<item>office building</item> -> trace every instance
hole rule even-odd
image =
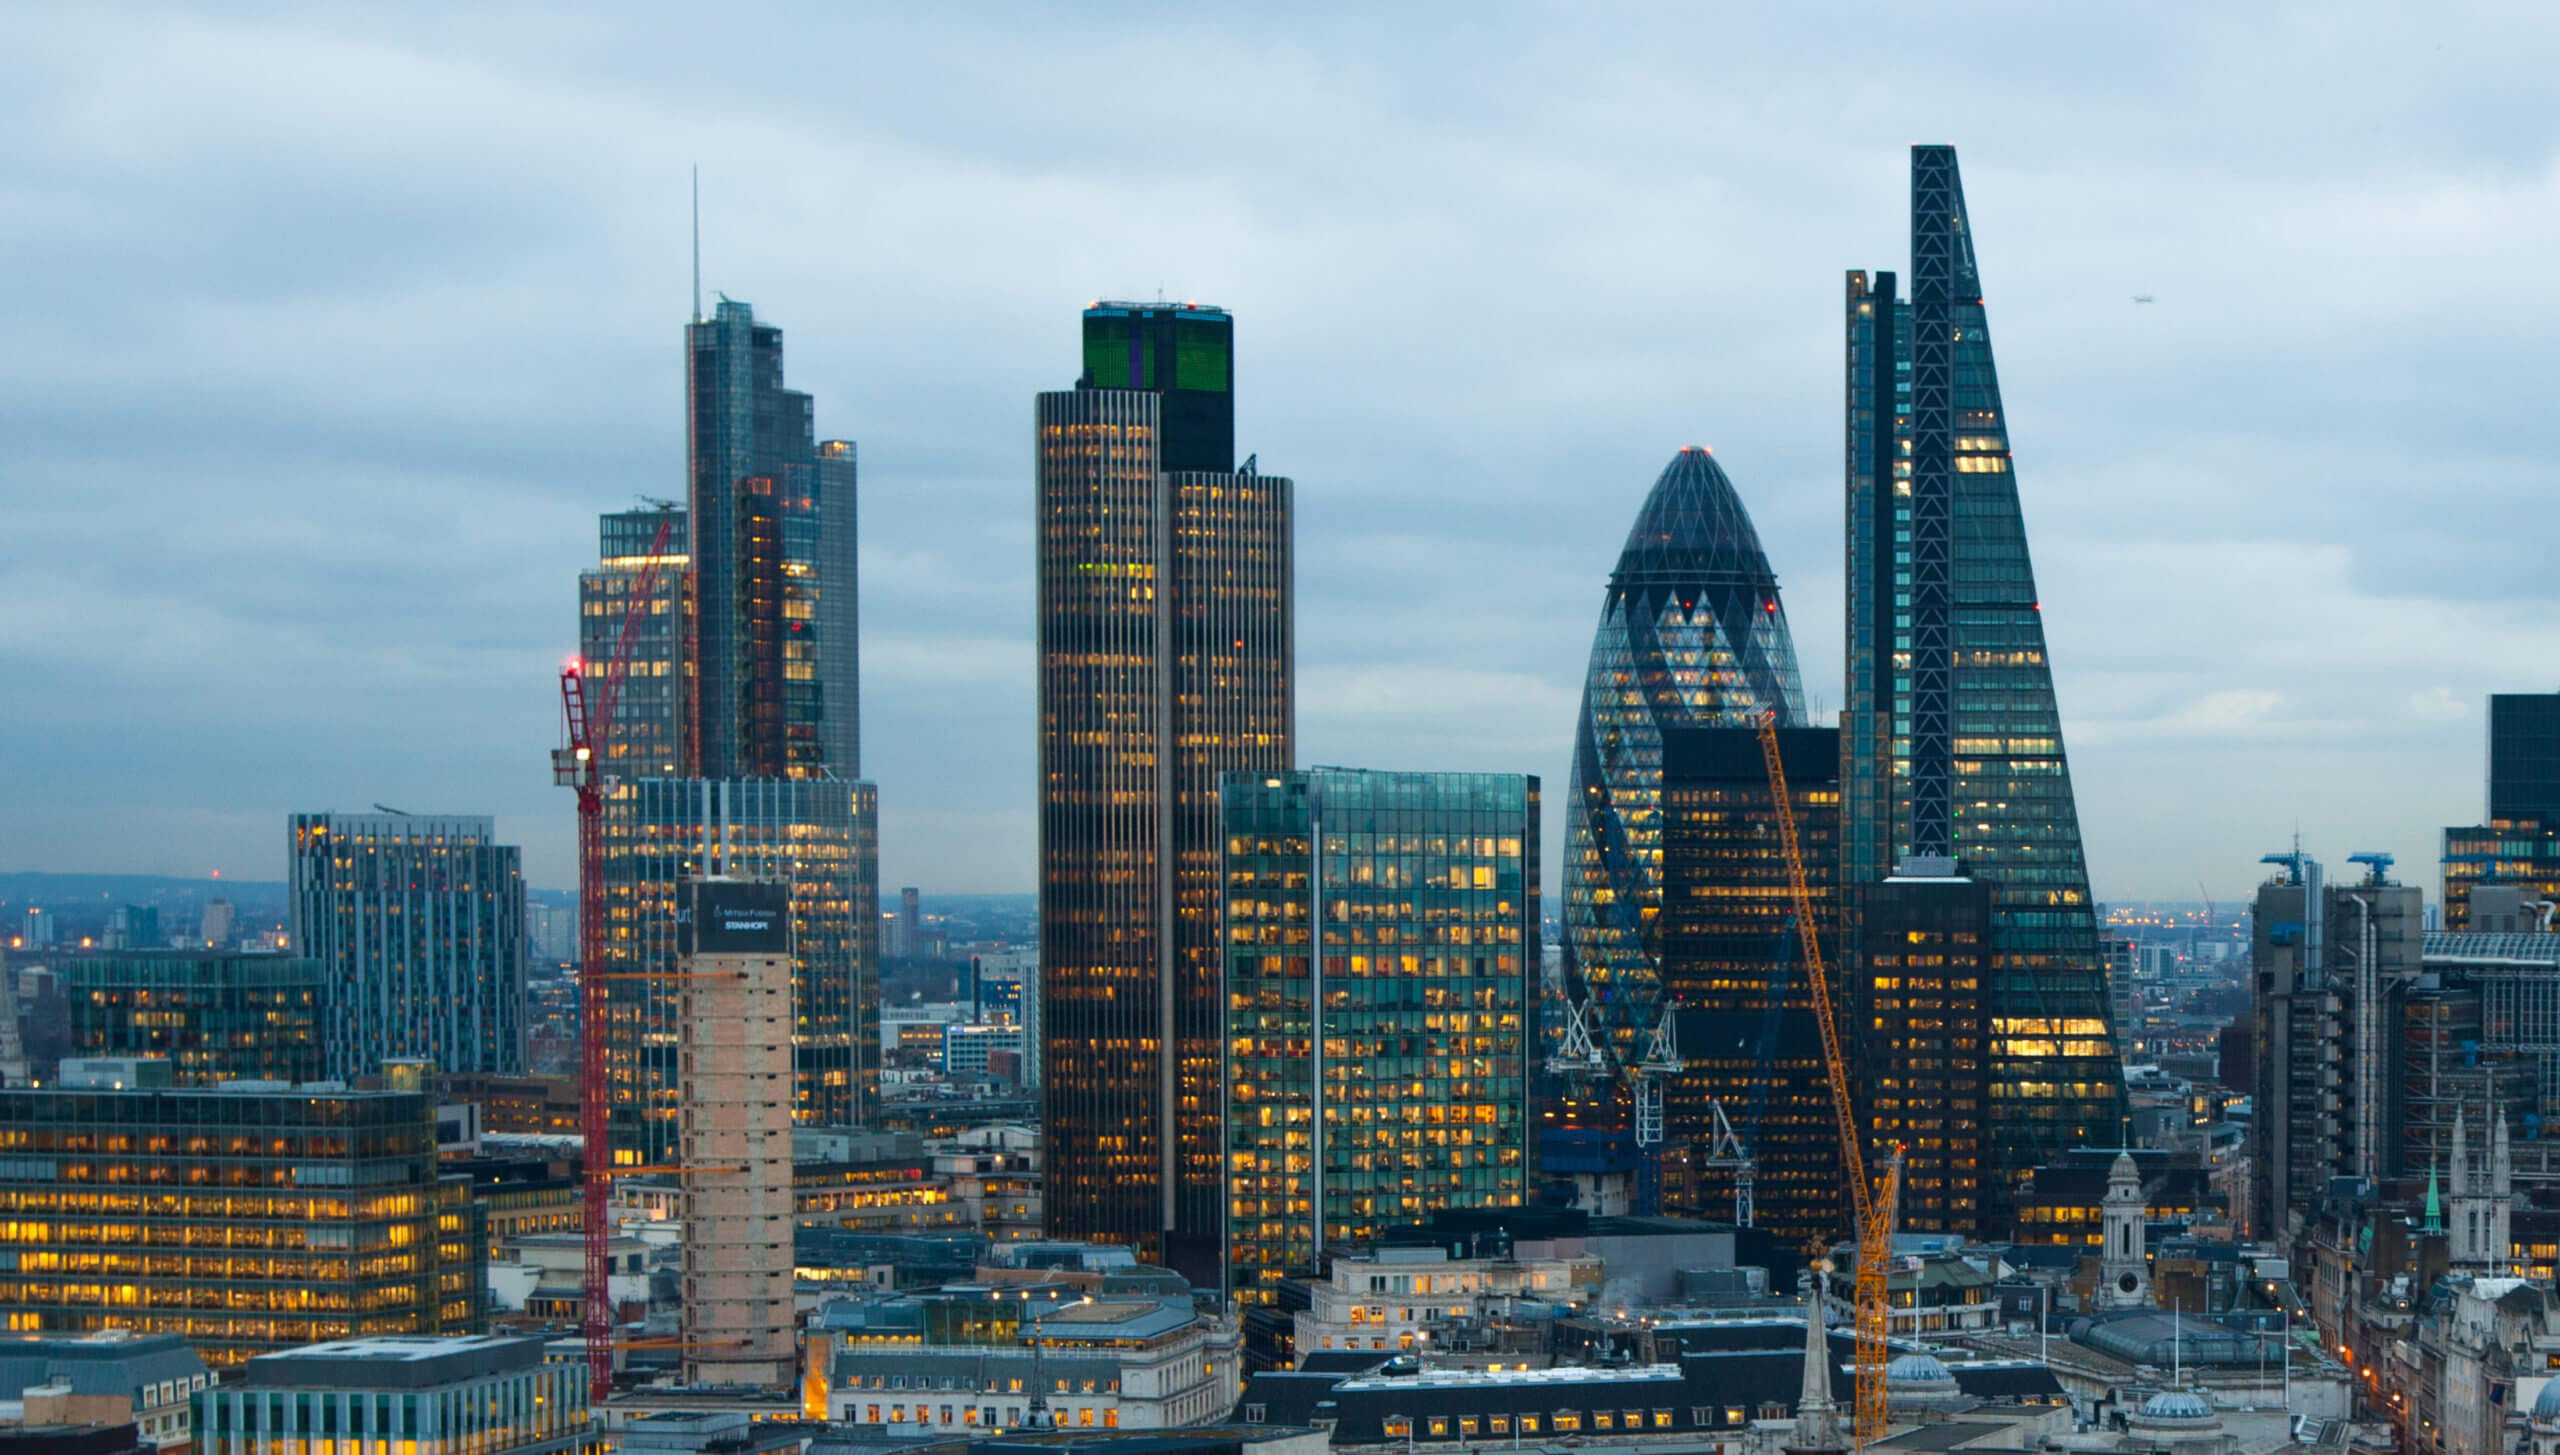
[[[958,1436],[992,1430],[1166,1430],[1206,1423],[1231,1409],[1241,1384],[1234,1324],[1196,1310],[1187,1298],[1108,1293],[1079,1300],[1074,1285],[1044,1281],[1007,1286],[946,1286],[933,1292],[825,1306],[812,1328],[810,1388],[830,1422],[897,1434]]]
[[[792,1278],[793,1161],[792,1106],[778,1091],[792,1082],[793,969],[789,891],[782,883],[702,878],[682,885],[686,909],[679,932],[685,978],[680,983],[681,1149],[684,1177],[683,1308],[684,1382],[788,1389],[797,1371]]]
[[[386,1059],[423,1058],[448,1071],[512,1075],[524,1071],[527,950],[519,849],[495,843],[493,821],[487,816],[298,813],[290,819],[291,944],[321,965],[327,978],[325,1048],[329,1076],[348,1081],[374,1073]]]
[[[920,905],[920,891],[913,886],[900,889],[900,899],[896,953],[902,957],[914,958],[923,954],[925,946]]]
[[[2560,935],[2536,933],[2430,933],[2423,936],[2422,965],[2425,977],[2437,985],[2437,998],[2453,1002],[2440,1011],[2445,1020],[2413,1031],[2412,1039],[2424,1047],[2424,1062],[2414,1069],[2413,1085],[2438,1061],[2459,1068],[2490,1068],[2510,1060],[2519,1063],[2525,1085],[2524,1104],[2510,1113],[2520,1125],[2530,1113],[2545,1127],[2560,1126]],[[2503,1106],[2511,1103],[2484,1085],[2466,1089],[2476,1118],[2484,1097]],[[2424,1005],[2429,998],[2413,993],[2412,1005]],[[2409,1156],[2427,1157],[2413,1144]],[[2428,1148],[2440,1162],[2442,1147]]]
[[[1215,307],[1104,303],[1084,313],[1083,372],[1075,389],[1041,394],[1036,403],[1041,918],[1044,1123],[1050,1150],[1049,1230],[1056,1236],[1134,1243],[1153,1259],[1212,1283],[1221,1219],[1218,788],[1225,772],[1281,773],[1293,765],[1292,482],[1234,463],[1232,317]]]
[[[1879,883],[1905,855],[1954,859],[1992,894],[1992,1124],[1997,1171],[2010,1178],[2075,1146],[2119,1144],[2126,1105],[2098,933],[1975,250],[1954,148],[1922,145],[1911,152],[1910,294],[1899,296],[1893,273],[1849,272],[1846,303],[1846,702],[1843,712],[1844,884]]]
[[[305,1082],[324,1077],[327,979],[320,961],[300,956],[197,950],[129,950],[102,952],[60,962],[55,971],[69,1014],[69,1054],[81,1058],[157,1058],[168,1062],[176,1085],[208,1086],[229,1079]]]
[[[1747,511],[1726,474],[1707,450],[1691,447],[1672,457],[1639,510],[1607,585],[1575,729],[1573,780],[1566,827],[1563,913],[1567,996],[1588,1006],[1595,1040],[1604,1039],[1627,1061],[1639,1058],[1663,1006],[1659,940],[1654,921],[1662,901],[1661,801],[1664,734],[1677,728],[1753,727],[1763,713],[1776,712],[1781,727],[1803,724],[1804,707],[1797,663],[1776,583]]]
[[[1847,1229],[1837,1125],[1764,752],[1752,727],[1669,728],[1662,733],[1660,967],[1664,997],[1674,1005],[1674,1045],[1685,1069],[1664,1079],[1665,1136],[1704,1152],[1714,1139],[1717,1106],[1752,1155],[1752,1222],[1794,1247],[1836,1239]],[[1829,955],[1835,940],[1839,742],[1836,728],[1787,727],[1777,733],[1820,937]],[[1659,1209],[1722,1218],[1737,1217],[1738,1168],[1702,1167],[1693,1204]]]
[[[121,1329],[68,1337],[15,1335],[0,1343],[0,1429],[12,1423],[132,1425],[142,1449],[166,1455],[189,1455],[193,1448],[191,1397],[214,1382],[208,1366],[179,1336],[168,1334],[137,1336]],[[5,1406],[17,1400],[24,1420],[11,1422]]]
[[[2252,956],[2254,1109],[2250,1129],[2252,1235],[2269,1241],[2297,1236],[2297,1223],[2314,1215],[2335,1177],[2378,1182],[2403,1173],[2398,1081],[2400,1002],[2423,969],[2420,892],[2387,881],[2382,856],[2361,856],[2374,864],[2365,882],[2328,886],[2320,862],[2297,852],[2271,856],[2286,872],[2259,887],[2254,903]]]
[[[1539,781],[1522,775],[1372,772],[1322,768],[1259,776],[1230,774],[1222,798],[1225,995],[1226,1292],[1243,1303],[1271,1303],[1282,1280],[1314,1275],[1326,1250],[1365,1244],[1380,1227],[1420,1221],[1438,1209],[1514,1207],[1526,1201],[1529,1074],[1539,920]]]
[[[691,761],[682,776],[707,778],[860,777],[859,741],[856,450],[850,441],[816,439],[812,397],[784,387],[782,330],[756,321],[749,305],[722,298],[711,315],[687,325],[689,599],[685,614],[693,637]]]
[[[693,704],[686,652],[690,638],[691,565],[686,511],[670,506],[614,512],[599,516],[599,567],[579,573],[580,654],[596,682],[619,652],[626,622],[632,630],[626,677],[604,745],[605,760],[614,776],[625,779],[684,776],[693,758],[688,734]],[[631,609],[645,576],[650,588],[635,620]],[[552,958],[574,959],[574,932],[569,953]]]
[[[2560,694],[2491,694],[2488,711],[2485,816],[2483,823],[2445,828],[2441,868],[2443,929],[2452,933],[2551,930],[2554,905],[2560,905]],[[2492,896],[2487,916],[2474,913],[2475,890],[2492,887],[2512,891]]]
[[[2560,693],[2501,693],[2489,698],[2487,804],[2490,819],[2531,816],[2560,821]]]
[[[942,1026],[941,1070],[946,1078],[961,1080],[983,1079],[999,1073],[999,1068],[1010,1067],[1011,1071],[999,1079],[1021,1081],[1025,1031],[1019,1024],[955,1023]]]
[[[61,1088],[0,1090],[0,1312],[11,1330],[67,1335],[114,1328],[180,1335],[209,1362],[228,1367],[260,1352],[370,1332],[468,1332],[486,1321],[486,1249],[465,1177],[444,1177],[437,1161],[433,1094],[278,1088],[267,1082],[222,1089],[101,1089],[69,1075]]]
[[[678,908],[681,886],[690,878],[726,877],[778,882],[790,888],[794,1009],[792,1105],[796,1121],[819,1125],[864,1125],[875,1114],[878,1100],[876,802],[868,782],[817,778],[736,780],[644,779],[623,786],[604,802],[604,922],[612,972],[626,977],[607,981],[608,1025],[619,1052],[609,1060],[614,1089],[608,1129],[617,1165],[657,1165],[677,1161],[681,1086]]]
[[[112,949],[147,949],[168,948],[168,942],[162,935],[158,908],[147,906],[123,905],[110,912],[104,938],[105,947]]]
[[[2004,1190],[1990,1181],[1990,896],[1987,886],[1963,874],[1952,860],[1908,857],[1887,880],[1858,889],[1860,938],[1850,977],[1855,1091],[1863,1138],[1868,1148],[1904,1147],[1898,1228],[1909,1233],[1952,1233],[1975,1239],[2008,1226]]]
[[[341,1339],[264,1355],[240,1365],[226,1384],[195,1395],[201,1455],[311,1455],[332,1450],[352,1455],[554,1455],[591,1446],[586,1369],[577,1361],[546,1362],[542,1338],[474,1335],[450,1337],[380,1336]]]
[[[236,908],[230,900],[216,897],[206,902],[199,923],[199,941],[203,947],[211,949],[228,949],[232,940]]]
[[[2120,1059],[2130,1063],[2138,1053],[2141,1027],[2137,986],[2143,953],[2148,948],[2129,936],[2101,933],[2100,952],[2106,975],[2111,1009],[2110,1019]]]

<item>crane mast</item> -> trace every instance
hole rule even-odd
[[[657,502],[663,516],[633,586],[610,662],[589,695],[586,663],[574,659],[560,673],[565,744],[553,753],[554,782],[575,789],[578,820],[578,926],[581,1048],[582,1220],[584,1240],[583,1333],[592,1400],[600,1404],[611,1392],[612,1331],[609,1200],[612,1175],[608,1131],[610,1093],[605,981],[613,978],[604,969],[602,806],[613,782],[605,773],[606,752],[641,621],[648,613],[675,519],[671,502]]]
[[[1855,1443],[1860,1449],[1883,1438],[1887,1415],[1885,1380],[1888,1270],[1901,1171],[1901,1150],[1894,1148],[1880,1189],[1871,1187],[1850,1091],[1848,1068],[1836,1022],[1826,966],[1777,731],[1775,711],[1760,716],[1758,732],[1783,849],[1795,922],[1806,967],[1809,994],[1820,1035],[1840,1149],[1853,1204],[1853,1229],[1858,1247],[1855,1270]],[[1819,1310],[1808,1309],[1808,1318],[1819,1317]]]

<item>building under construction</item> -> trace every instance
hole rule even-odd
[[[1666,1194],[1661,1210],[1747,1220],[1792,1246],[1832,1241],[1847,1229],[1828,1080],[1801,957],[1785,853],[1756,728],[1668,729],[1663,748],[1661,975],[1682,1069],[1663,1080],[1665,1147],[1687,1147],[1699,1200],[1684,1207]],[[1777,734],[1821,935],[1832,940],[1839,810],[1837,729],[1779,727]],[[1719,1107],[1739,1144],[1739,1156],[1715,1157]]]
[[[793,965],[789,886],[774,882],[712,879],[687,882],[681,1001],[682,1156],[684,1161],[683,1368],[685,1383],[790,1388],[797,1371],[796,1316],[793,1301],[793,1107],[782,1091],[792,1080]]]

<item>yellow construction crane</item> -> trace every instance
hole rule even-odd
[[[1781,833],[1795,919],[1808,976],[1808,988],[1821,1039],[1839,1141],[1852,1197],[1857,1250],[1855,1270],[1855,1363],[1853,1441],[1860,1449],[1883,1438],[1887,1416],[1886,1385],[1887,1285],[1901,1170],[1901,1148],[1893,1148],[1880,1188],[1871,1188],[1849,1088],[1849,1073],[1836,1022],[1821,941],[1778,738],[1776,712],[1763,713],[1757,725],[1775,813]],[[1808,1309],[1808,1318],[1820,1317],[1819,1309]]]

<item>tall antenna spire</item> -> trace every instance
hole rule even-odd
[[[701,292],[699,204],[699,169],[697,164],[692,167],[692,321],[702,321]]]

